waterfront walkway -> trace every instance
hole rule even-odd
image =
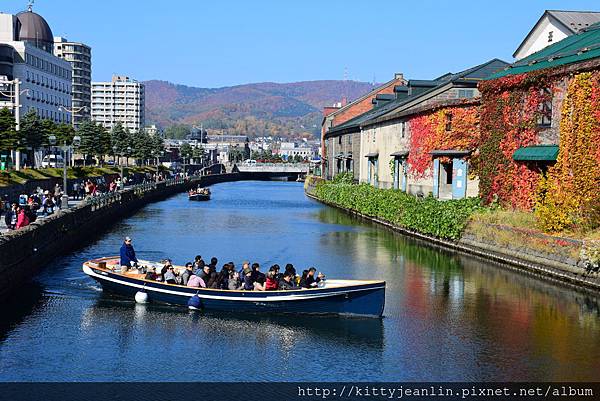
[[[37,212],[37,217],[36,221],[39,221],[56,213],[61,210],[57,207],[54,209],[54,213],[46,215],[44,215],[41,208]],[[5,224],[4,213],[0,217],[0,234],[5,233],[10,231]],[[71,198],[69,199],[68,208],[75,207],[83,201],[83,199],[76,200]]]

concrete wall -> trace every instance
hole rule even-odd
[[[100,205],[83,203],[74,208],[61,211],[22,229],[0,236],[0,299],[6,298],[22,284],[31,278],[42,268],[51,265],[52,259],[82,245],[111,225],[149,203],[161,200],[199,185],[206,186],[218,183],[244,179],[242,174],[219,174],[209,175],[183,182],[164,182],[147,185],[143,188],[127,188],[111,200]]]
[[[331,179],[338,174],[350,171],[353,172],[354,177],[357,181],[359,179],[360,163],[360,140],[361,136],[360,131],[356,133],[346,134],[326,139],[327,159],[329,161],[328,165],[327,178]],[[338,159],[335,157],[341,153],[346,156],[352,153],[352,158],[350,161],[350,165],[348,167],[349,159],[341,159],[338,163]]]
[[[373,169],[371,173],[371,179],[376,172],[378,178],[378,188],[393,188],[393,173],[389,163],[395,158],[391,154],[398,151],[405,151],[409,149],[408,132],[402,137],[400,124],[396,122],[387,122],[380,124],[370,126],[363,130],[360,143],[360,167],[359,182],[364,183],[369,182],[369,168]],[[379,153],[377,170],[375,171],[371,163],[369,163],[366,155],[372,153]]]

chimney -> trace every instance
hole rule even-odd
[[[346,106],[348,102],[347,103],[347,99],[345,96],[342,98],[341,107],[345,107]]]
[[[404,81],[403,73],[395,73],[394,75],[394,79],[396,80],[400,80]]]

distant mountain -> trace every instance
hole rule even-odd
[[[287,137],[303,134],[319,135],[323,107],[340,101],[344,95],[350,101],[363,95],[373,88],[372,84],[363,82],[335,80],[311,81],[288,83],[258,83],[219,88],[199,88],[179,85],[164,81],[152,80],[146,82],[146,120],[148,124],[155,123],[164,128],[176,124],[201,124],[209,130],[224,130],[229,133],[248,135],[252,137],[266,135]]]

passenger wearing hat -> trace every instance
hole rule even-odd
[[[138,261],[135,254],[135,251],[132,245],[132,241],[130,237],[125,237],[124,242],[120,249],[120,258],[121,272],[126,272],[130,268],[137,265]]]
[[[252,270],[250,267],[246,267],[242,270],[243,282],[243,290],[252,291],[254,290],[254,284],[252,280]]]

